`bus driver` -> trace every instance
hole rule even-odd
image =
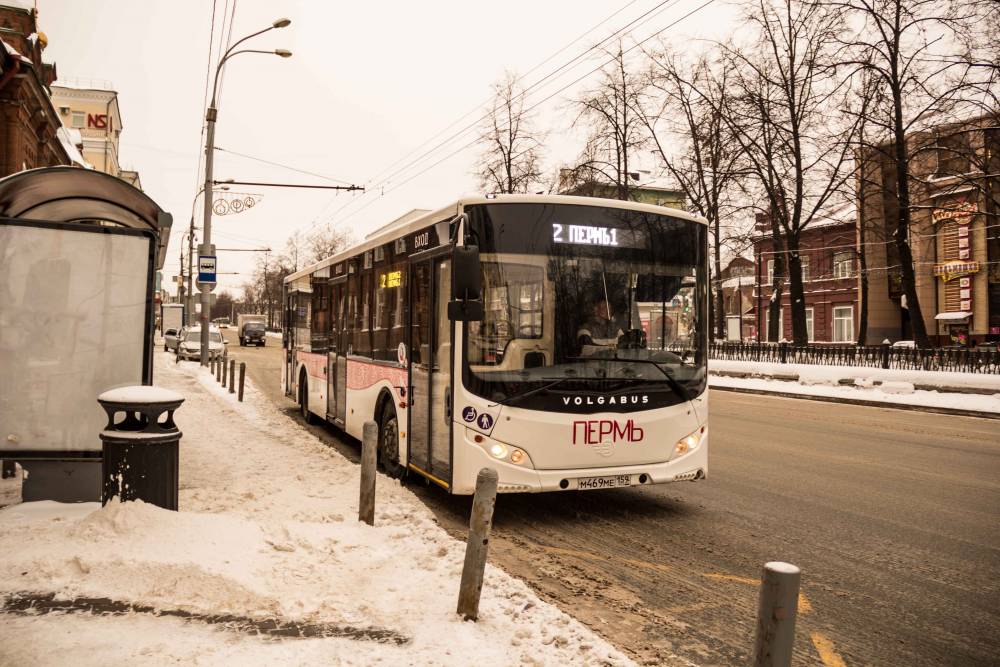
[[[609,313],[609,302],[600,298],[594,305],[591,317],[578,329],[577,340],[580,350],[580,356],[592,356],[606,350],[611,351],[616,348],[620,337],[624,335],[627,325],[623,317],[617,314],[613,316]]]

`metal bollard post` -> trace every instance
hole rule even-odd
[[[364,422],[363,431],[360,482],[359,513],[359,520],[371,526],[374,525],[376,472],[376,455],[378,443],[378,425],[372,420]]]
[[[801,572],[797,566],[782,562],[769,562],[764,565],[760,592],[753,663],[755,667],[787,667],[791,665],[793,649]]]
[[[222,368],[223,364],[220,358],[216,358],[215,363],[215,369],[216,381],[221,384],[222,372]]]
[[[235,359],[231,359],[229,363],[229,393],[231,394],[235,392]]]
[[[465,620],[477,620],[490,534],[498,484],[498,473],[493,469],[485,468],[480,470],[477,476],[476,487],[470,518],[470,528],[460,586],[457,611]]]
[[[239,402],[243,402],[244,394],[244,388],[245,372],[246,366],[245,362],[241,362],[240,365],[239,381],[238,398]]]
[[[222,376],[221,383],[224,388],[227,384],[229,363],[228,362],[228,356],[224,353],[222,363]]]

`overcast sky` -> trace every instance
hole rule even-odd
[[[702,5],[705,0],[626,0],[616,3],[574,0],[379,2],[216,0],[214,43],[230,35],[221,35],[224,11],[236,5],[232,41],[260,29],[282,15],[292,20],[290,27],[269,32],[245,44],[249,48],[287,48],[295,53],[291,59],[255,54],[239,55],[227,65],[220,96],[216,146],[370,188],[366,194],[242,187],[233,190],[264,195],[253,211],[213,218],[213,240],[219,248],[270,247],[280,253],[293,230],[308,232],[328,223],[351,229],[357,238],[413,208],[437,208],[478,187],[472,171],[477,149],[458,150],[475,136],[468,132],[409,169],[386,180],[385,170],[488,99],[491,85],[508,69],[525,74],[587,32],[586,36],[524,78],[528,86],[652,9],[627,39],[642,39],[658,31],[678,49],[698,47],[691,39],[720,38],[732,24],[733,9],[716,0],[670,28],[666,27]],[[121,166],[139,170],[145,191],[175,218],[164,281],[177,273],[181,237],[191,217],[192,199],[200,187],[199,160],[213,2],[201,0],[38,0],[40,29],[50,38],[45,60],[56,63],[60,80],[91,79],[110,82],[118,92],[124,127],[121,137]],[[537,107],[537,124],[550,132],[545,164],[552,169],[575,156],[583,139],[572,131],[567,99],[589,81],[585,79]],[[216,151],[216,179],[322,184],[328,181]],[[594,53],[532,91],[527,104],[536,104],[602,63]],[[219,252],[219,271],[241,274],[220,276],[220,287],[233,289],[250,277],[255,254]],[[444,139],[479,117],[472,114],[440,137]],[[587,31],[619,12],[591,33]]]

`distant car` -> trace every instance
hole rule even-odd
[[[180,335],[180,331],[173,328],[168,328],[163,332],[164,346],[164,351],[168,352],[171,351],[176,351]]]
[[[180,342],[177,347],[177,354],[180,359],[186,359],[199,360],[201,352],[201,327],[192,327],[183,329]],[[209,328],[209,358],[221,358],[226,344],[220,331],[214,328]]]
[[[891,347],[896,348],[903,348],[912,349],[916,347],[915,341],[911,340],[900,340],[892,343]]]
[[[266,346],[266,328],[264,322],[251,321],[243,324],[238,333],[241,346],[246,346],[252,344],[262,346]]]
[[[217,318],[212,321],[214,325],[221,329],[227,329],[230,325],[230,319],[225,317],[221,318]]]

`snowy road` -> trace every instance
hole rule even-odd
[[[498,503],[491,559],[643,662],[654,664],[674,653],[700,664],[745,664],[752,637],[759,566],[767,560],[784,559],[802,566],[804,602],[798,628],[796,664],[956,665],[997,664],[1000,642],[1000,422],[977,419],[713,391],[711,476],[707,482],[624,490],[538,496],[503,496]],[[279,348],[247,349],[229,347],[248,362],[250,377],[278,404]],[[468,499],[448,497],[437,489],[411,485],[448,531],[460,534],[467,522]],[[336,449],[357,460],[357,445],[339,438],[334,428],[312,429]]]

